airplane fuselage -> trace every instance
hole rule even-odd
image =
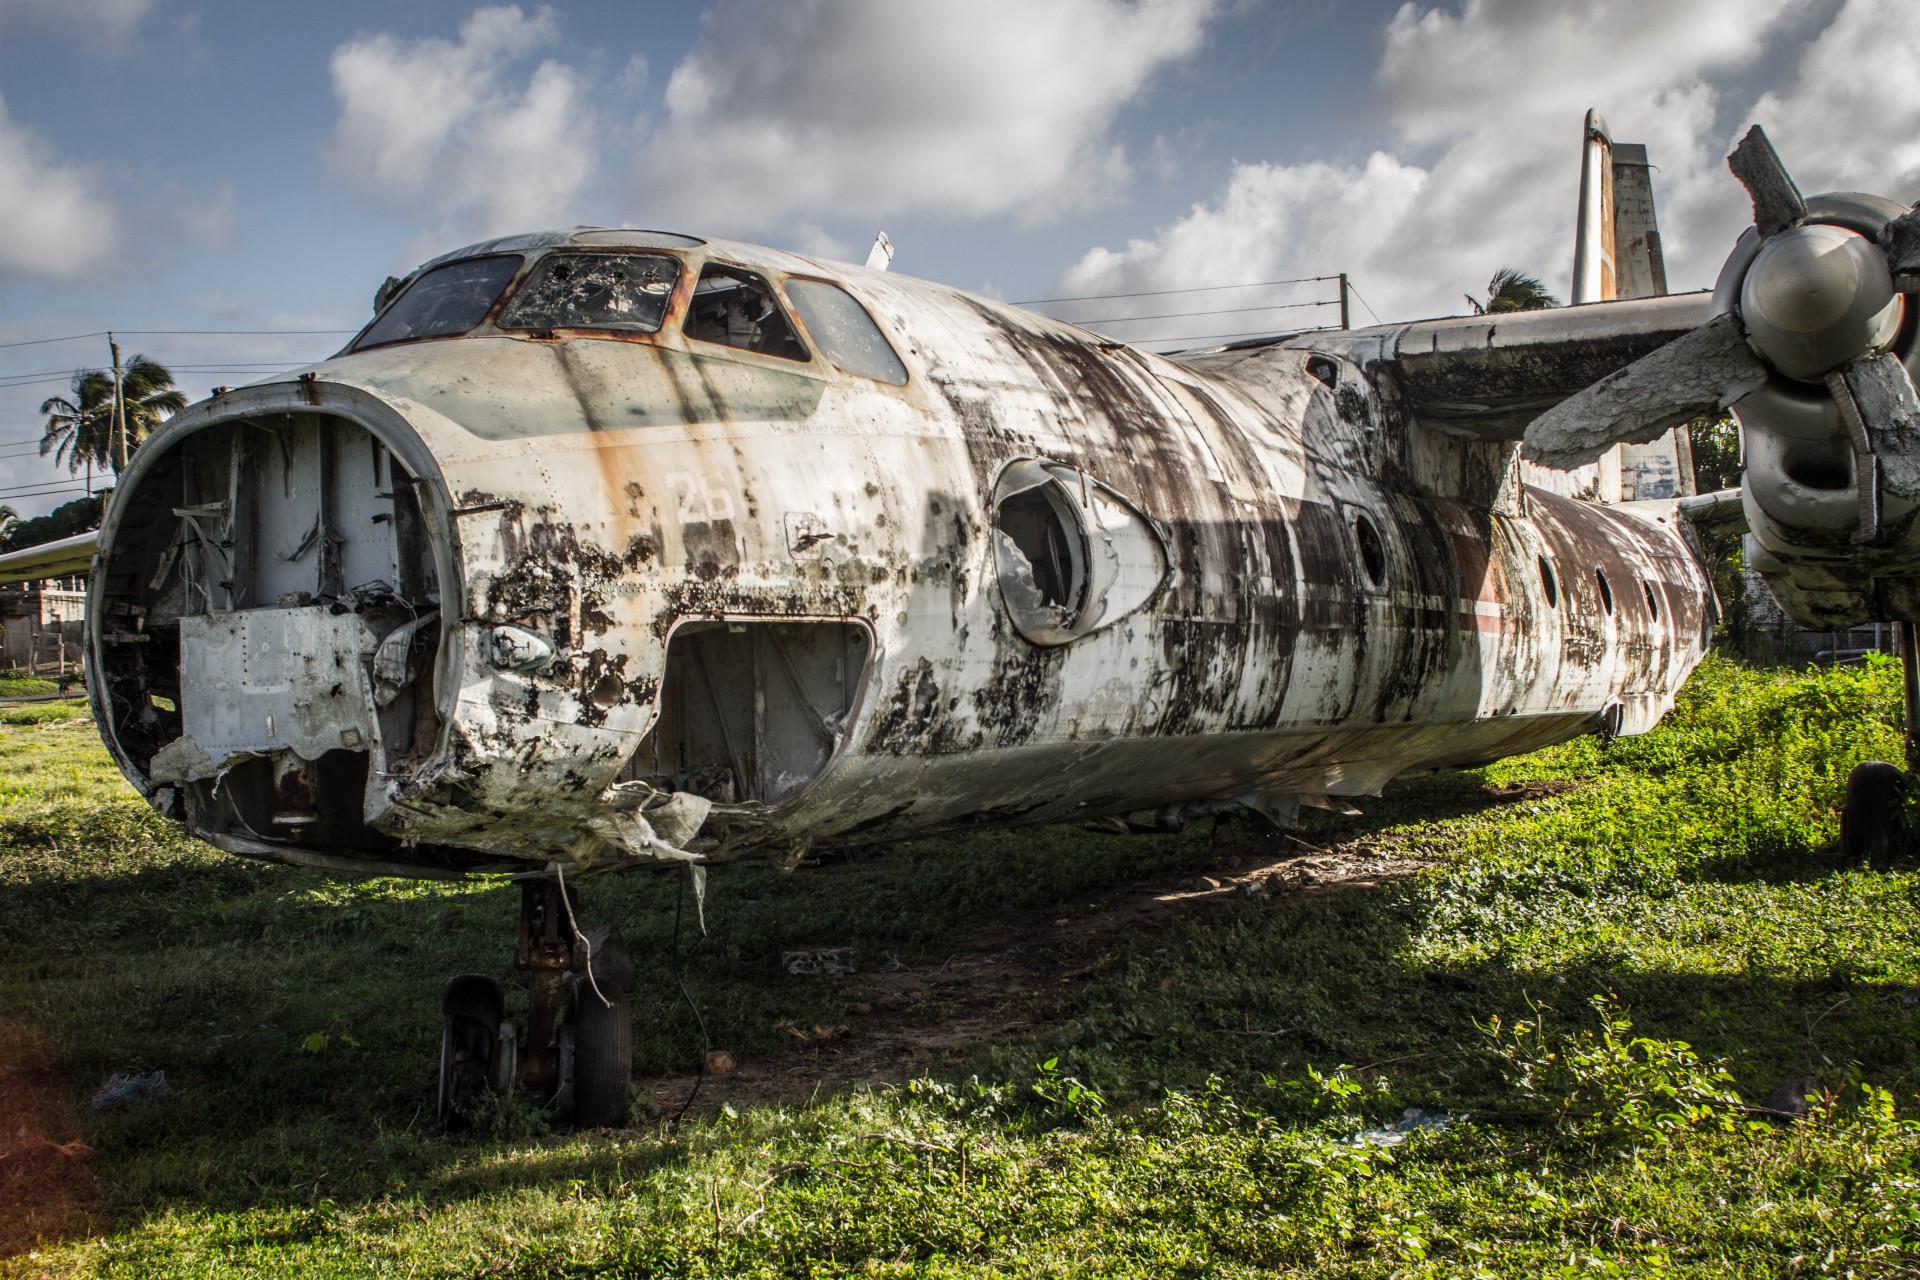
[[[1671,503],[1600,505],[1523,486],[1512,445],[1454,439],[1417,424],[1368,371],[1303,339],[1167,359],[946,287],[738,245],[599,232],[478,246],[511,280],[480,322],[456,334],[360,346],[299,374],[220,394],[171,420],[135,456],[105,524],[91,602],[95,710],[126,774],[156,805],[232,851],[346,869],[511,868],[557,861],[592,869],[890,839],[959,827],[1246,804],[1270,814],[1377,790],[1401,774],[1470,766],[1593,731],[1641,732],[1657,720],[1706,648],[1712,591]],[[506,324],[545,259],[649,255],[652,331]],[[795,306],[795,282],[830,286],[860,303],[897,359],[898,372],[841,318]],[[790,344],[768,338],[781,317],[714,309],[738,280],[758,281],[785,310]]]

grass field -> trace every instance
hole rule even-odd
[[[677,875],[586,883],[585,916],[621,924],[638,961],[635,1121],[623,1131],[549,1135],[530,1104],[503,1105],[471,1136],[444,1137],[429,1118],[440,983],[465,970],[509,981],[515,891],[491,884],[353,883],[235,860],[185,839],[134,801],[82,719],[0,728],[0,1152],[0,1276],[958,1275],[1682,1276],[1920,1276],[1920,878],[1911,867],[1847,867],[1832,850],[1841,784],[1856,761],[1899,758],[1897,667],[1777,674],[1711,661],[1658,732],[1607,746],[1586,740],[1483,771],[1395,787],[1362,818],[1323,818],[1278,849],[1217,841],[1206,831],[1122,838],[1055,828],[905,844],[798,871],[727,867],[711,873],[702,936]],[[711,1037],[740,1069],[708,1080],[683,1124],[669,1125],[706,1045],[674,982],[676,906],[686,983]],[[165,1071],[172,1096],[126,1109],[89,1112],[84,1101],[114,1074]],[[848,978],[785,976],[781,950],[853,945],[863,972]],[[1782,1084],[1812,1076],[1812,1116],[1788,1125],[1756,1111]],[[1354,1140],[1412,1107],[1451,1118],[1388,1147]]]

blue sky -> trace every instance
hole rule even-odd
[[[1341,4],[1318,0],[720,0],[716,3],[384,4],[273,5],[212,0],[0,0],[0,344],[0,378],[0,500],[31,514],[71,495],[16,491],[65,476],[32,452],[40,404],[75,368],[105,361],[105,340],[39,341],[113,328],[136,350],[175,366],[190,395],[324,355],[339,339],[284,330],[357,328],[381,279],[437,252],[494,233],[579,222],[675,227],[859,260],[882,227],[898,247],[894,269],[1018,300],[1065,294],[1117,294],[1347,272],[1384,319],[1457,311],[1497,266],[1516,265],[1565,290],[1582,112],[1600,107],[1618,138],[1650,145],[1675,288],[1706,286],[1748,213],[1720,158],[1750,120],[1762,120],[1808,191],[1854,186],[1909,200],[1920,194],[1920,25],[1897,0],[1592,0],[1576,6],[1497,0]],[[1217,313],[1110,325],[1127,338],[1170,338],[1331,320],[1329,311],[1219,312],[1324,295],[1299,286],[1058,308],[1071,318]]]

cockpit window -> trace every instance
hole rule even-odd
[[[683,329],[689,338],[792,360],[809,360],[809,352],[799,340],[766,281],[752,272],[708,263],[698,280]]]
[[[825,281],[790,279],[785,290],[808,330],[830,362],[841,371],[895,385],[907,382],[907,370],[863,305],[846,291]]]
[[[497,322],[502,329],[584,328],[649,333],[659,330],[681,267],[678,259],[667,255],[642,253],[555,253],[538,262]]]
[[[457,260],[423,273],[353,344],[354,351],[397,342],[465,333],[481,322],[524,261],[516,254]]]

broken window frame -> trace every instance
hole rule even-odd
[[[841,373],[893,387],[905,386],[911,376],[896,348],[864,302],[838,282],[818,277],[792,276],[785,281],[786,301],[813,340],[813,345],[831,366]],[[824,322],[828,317],[823,313],[819,324],[815,324],[803,291],[805,287],[825,288],[837,294],[851,306],[850,319],[855,314],[866,322],[872,339],[891,361],[898,377],[884,376],[867,368],[851,367],[841,359],[849,351],[838,342],[836,329]]]
[[[1145,608],[1165,590],[1173,574],[1169,540],[1164,530],[1130,500],[1076,467],[1041,459],[1015,459],[1003,469],[994,489],[991,537],[1001,600],[1016,631],[1029,642],[1046,647],[1066,644],[1103,629]],[[1047,499],[1065,535],[1071,581],[1063,602],[1048,599],[1035,574],[1032,560],[1000,522],[1002,510],[1010,500],[1038,490]],[[1152,569],[1142,576],[1141,547],[1149,549]],[[1124,548],[1119,539],[1130,536],[1135,544]]]
[[[812,351],[801,337],[802,331],[783,306],[780,292],[762,272],[716,259],[709,259],[701,265],[687,296],[679,322],[679,332],[688,342],[781,361],[790,364],[807,364],[812,362]],[[779,318],[798,354],[788,354],[703,336],[694,329],[696,312],[701,300],[702,289],[710,275],[730,277],[762,291],[770,310],[753,323],[761,323],[771,315]]]
[[[495,327],[507,333],[536,335],[557,330],[612,336],[655,335],[664,328],[673,315],[675,299],[686,270],[686,263],[679,255],[655,249],[639,248],[592,247],[579,249],[562,249],[541,256],[520,279],[500,306]],[[659,313],[650,328],[618,324],[551,324],[509,323],[515,308],[529,299],[529,294],[556,261],[587,258],[630,258],[641,257],[670,262],[675,270],[663,294]]]
[[[433,266],[420,272],[391,301],[347,346],[346,352],[356,353],[412,342],[438,340],[463,336],[486,324],[510,294],[526,263],[526,255],[509,253],[485,255],[458,259]],[[459,328],[370,340],[391,317],[430,280],[436,276],[480,263],[512,262],[512,268],[498,286],[484,310],[473,320]]]

